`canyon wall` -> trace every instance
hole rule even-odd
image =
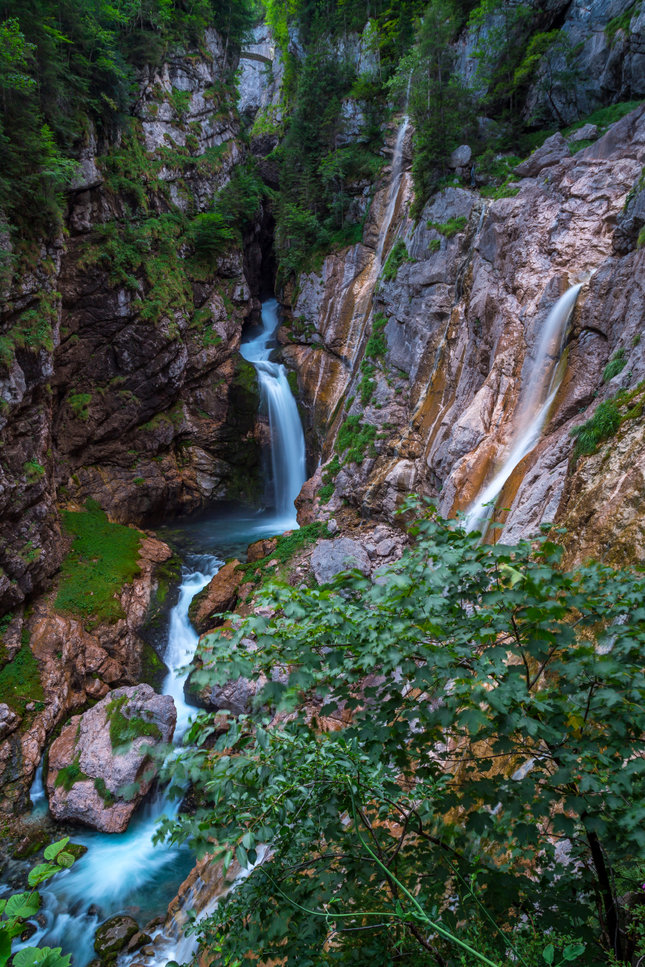
[[[510,540],[536,532],[542,522],[563,522],[574,529],[577,556],[601,553],[616,563],[643,557],[642,382],[645,370],[641,333],[643,322],[643,251],[636,246],[642,224],[642,173],[645,162],[645,109],[638,108],[581,151],[558,133],[518,169],[519,180],[498,200],[485,199],[476,189],[449,186],[431,199],[416,224],[409,219],[410,179],[404,176],[395,235],[405,254],[393,278],[385,271],[370,291],[364,291],[383,220],[388,176],[376,196],[363,244],[327,258],[321,272],[302,278],[291,310],[303,333],[286,351],[298,366],[305,400],[322,431],[324,464],[315,481],[334,485],[331,500],[318,504],[318,513],[329,517],[347,502],[363,514],[391,517],[409,491],[430,496],[445,517],[467,509],[498,467],[511,441],[522,390],[530,383],[542,327],[551,308],[569,286],[583,282],[565,349],[566,372],[540,441],[508,481],[497,506],[507,508],[503,538]],[[617,435],[596,454],[573,459],[573,430],[592,415],[600,402],[614,398],[625,389]],[[352,459],[341,429],[366,425],[370,428],[360,460]],[[619,362],[615,376],[603,375],[610,358]]]

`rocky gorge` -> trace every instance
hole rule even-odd
[[[25,843],[33,834],[27,814],[41,775],[52,827],[70,834],[142,892],[155,890],[157,865],[175,899],[150,908],[140,897],[126,902],[112,882],[90,897],[87,884],[101,874],[80,864],[48,894],[35,938],[74,954],[74,963],[146,965],[189,962],[200,953],[196,937],[183,936],[193,908],[205,917],[272,852],[265,842],[221,863],[210,860],[214,837],[198,832],[198,860],[175,842],[161,860],[151,840],[162,817],[201,816],[197,779],[189,767],[170,783],[178,803],[166,797],[169,763],[182,762],[198,709],[218,715],[203,747],[262,712],[274,728],[296,713],[258,705],[259,698],[290,682],[287,664],[252,675],[258,635],[247,637],[236,677],[212,683],[213,632],[232,639],[247,618],[270,622],[278,610],[263,597],[270,581],[323,596],[345,571],[377,589],[412,544],[401,509],[414,493],[445,518],[476,521],[486,543],[514,544],[555,526],[566,568],[597,560],[614,567],[640,567],[645,557],[644,355],[645,285],[645,7],[624,0],[536,4],[535,36],[559,36],[521,96],[533,150],[520,157],[497,145],[505,120],[475,117],[470,143],[456,144],[428,198],[418,200],[419,129],[409,95],[392,99],[376,123],[358,82],[382,73],[386,46],[373,43],[374,18],[328,43],[354,80],[350,93],[335,95],[331,154],[373,152],[346,181],[329,162],[324,191],[336,191],[350,232],[340,241],[311,249],[295,271],[286,268],[304,230],[287,195],[289,124],[302,113],[295,79],[318,54],[304,26],[255,11],[256,25],[234,44],[216,17],[200,38],[137,68],[128,123],[114,132],[88,122],[66,190],[64,221],[30,243],[8,233],[0,325],[0,607],[0,807],[8,837]],[[485,4],[481,20],[464,20],[451,45],[455,74],[478,91],[477,49],[497,36],[499,11]],[[351,702],[334,715],[312,696],[304,713],[313,730],[334,732],[352,721]],[[385,681],[376,668],[352,699],[360,707]],[[556,336],[545,347],[544,334],[566,295]],[[537,429],[523,450],[516,447],[531,420]],[[484,517],[480,503],[499,478]],[[288,435],[283,465],[274,456]],[[85,940],[67,951],[74,930]]]

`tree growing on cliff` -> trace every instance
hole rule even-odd
[[[433,0],[428,4],[418,30],[417,41],[412,53],[401,61],[392,85],[392,90],[408,103],[408,109],[414,121],[414,156],[412,169],[415,189],[414,214],[418,215],[440,178],[446,174],[450,153],[465,137],[471,123],[472,115],[470,94],[454,69],[455,53],[452,45],[461,22],[460,17],[451,0]]]
[[[165,832],[207,851],[216,841],[229,862],[234,854],[242,866],[258,861],[261,844],[270,844],[271,853],[201,928],[207,947],[215,935],[227,955],[249,964],[274,958],[287,965],[393,963],[458,965],[497,964],[506,956],[523,967],[576,961],[586,964],[631,963],[643,921],[638,905],[645,854],[645,672],[645,579],[592,563],[568,572],[560,567],[560,549],[549,541],[480,547],[475,537],[427,512],[411,528],[411,547],[377,584],[355,572],[322,589],[274,587],[267,598],[276,616],[246,618],[236,631],[207,639],[202,652],[206,678],[222,682],[244,676],[261,684],[257,718],[232,722],[223,736],[221,720],[201,716],[190,737],[202,747],[184,753],[172,766],[181,781],[191,776],[201,805],[193,815],[166,823]]]

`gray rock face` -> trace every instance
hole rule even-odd
[[[342,537],[334,540],[320,542],[314,550],[311,560],[311,565],[316,579],[319,584],[329,583],[336,575],[348,570],[357,569],[366,575],[372,570],[369,556],[363,545],[349,538]]]
[[[545,168],[558,164],[562,159],[570,154],[569,145],[560,132],[556,133],[547,139],[542,146],[535,151],[530,157],[515,168],[515,173],[521,177],[535,177]]]
[[[586,140],[594,140],[598,135],[598,126],[595,124],[587,123],[572,133],[568,138],[569,142],[577,143]]]
[[[560,3],[549,12],[554,21],[564,13],[561,35],[569,49],[575,51],[572,65],[578,76],[571,80],[570,65],[566,64],[566,46],[558,47],[537,74],[527,100],[527,116],[539,116],[555,120],[560,124],[569,123],[588,114],[603,104],[642,98],[645,94],[645,9],[631,0],[574,0],[570,4]],[[627,14],[625,26],[615,30],[606,30],[611,21]],[[569,75],[566,79],[558,80],[558,71]]]
[[[455,149],[451,154],[449,163],[451,168],[455,169],[466,166],[470,163],[472,156],[472,151],[469,145],[464,144]]]
[[[105,832],[124,832],[139,802],[149,790],[156,773],[156,767],[150,758],[148,749],[171,740],[176,722],[176,711],[172,697],[157,695],[149,685],[137,685],[116,689],[83,715],[72,718],[51,746],[47,779],[47,790],[51,812],[56,819],[76,821]]]
[[[238,79],[238,108],[241,113],[253,118],[259,113],[274,107],[273,120],[280,123],[282,115],[278,107],[284,70],[281,54],[267,25],[263,24],[255,28],[252,34],[252,42],[245,44],[241,52]]]
[[[21,719],[9,706],[3,703],[0,703],[0,741],[17,729]]]
[[[613,241],[614,251],[622,255],[634,250],[637,246],[639,234],[645,226],[645,184],[629,199],[624,211],[619,215]]]

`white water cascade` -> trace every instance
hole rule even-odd
[[[142,924],[165,911],[194,862],[189,850],[152,843],[161,816],[175,816],[180,806],[162,790],[140,808],[125,834],[73,833],[72,840],[87,847],[87,852],[71,869],[60,874],[42,889],[44,923],[28,941],[29,945],[61,946],[64,952],[73,954],[73,967],[84,967],[95,957],[93,942],[97,926],[109,917],[122,912],[132,913]],[[254,513],[245,508],[183,526],[202,550],[189,556],[176,604],[171,613],[165,659],[169,672],[162,690],[173,697],[178,712],[174,743],[180,744],[189,725],[192,710],[184,697],[185,670],[197,649],[198,637],[188,618],[189,602],[212,578],[233,546],[236,550],[262,537],[275,535],[298,526],[293,502],[305,480],[305,441],[297,407],[283,366],[270,361],[272,337],[278,325],[277,304],[274,299],[263,304],[261,333],[241,347],[245,358],[255,366],[270,421],[275,512]],[[145,963],[163,965],[175,955],[189,960],[196,948],[195,937],[166,937],[160,929],[154,935],[156,955]],[[41,766],[31,791],[34,813],[45,805]]]
[[[391,225],[395,215],[403,173],[405,139],[410,125],[410,119],[407,113],[407,99],[406,101],[406,112],[399,127],[393,155],[387,206],[381,234],[376,252],[375,264],[377,275],[381,268],[385,249]],[[411,81],[408,81],[408,100],[409,94]]]
[[[559,365],[567,329],[582,283],[571,287],[559,298],[548,315],[541,333],[529,381],[521,397],[510,446],[497,472],[471,505],[465,516],[464,527],[467,531],[485,530],[488,521],[493,512],[496,501],[514,470],[524,458],[537,444],[564,375],[563,368]]]
[[[267,409],[271,438],[272,479],[277,519],[282,531],[296,527],[294,502],[306,478],[304,434],[296,402],[290,388],[285,367],[279,363],[271,361],[274,344],[275,333],[279,325],[277,300],[271,299],[264,303],[262,309],[262,328],[256,337],[242,345],[241,354],[256,368],[262,401]]]

